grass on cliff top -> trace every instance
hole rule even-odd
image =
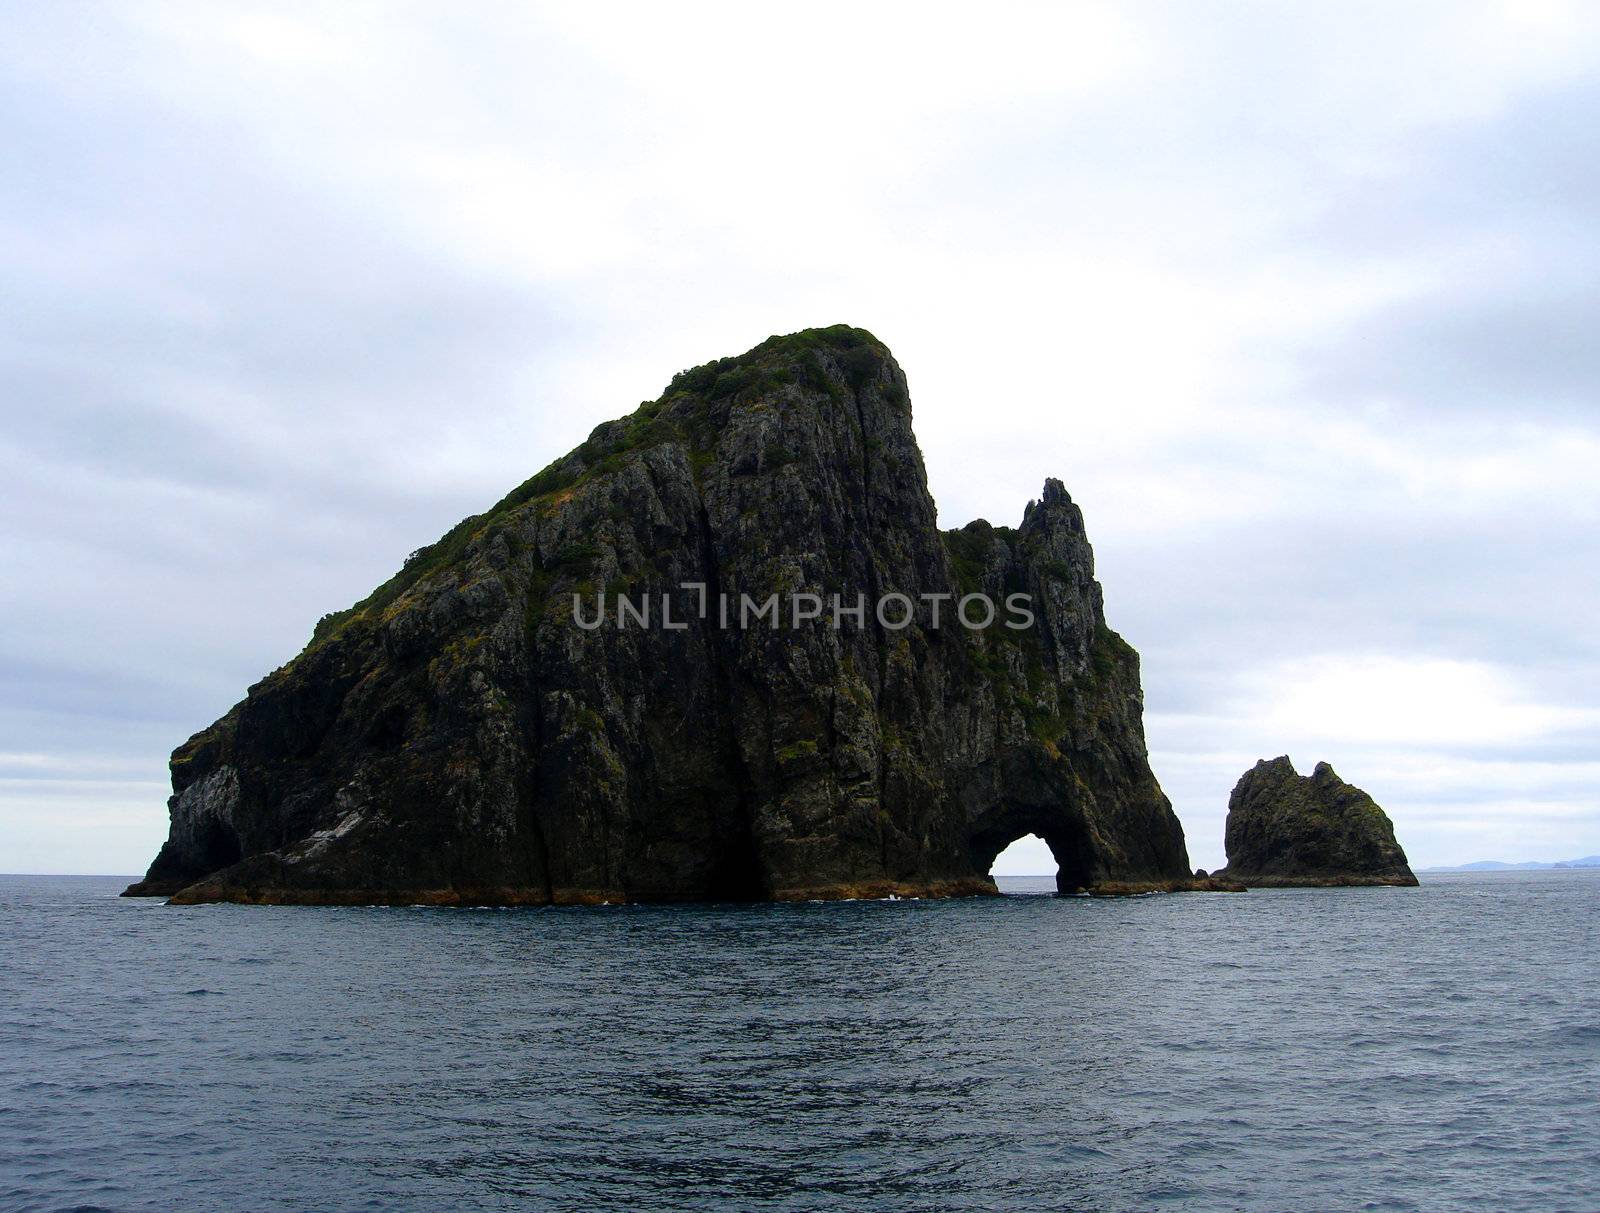
[[[849,355],[856,354],[856,362],[875,362],[889,355],[886,348],[868,331],[841,324],[770,337],[744,354],[718,359],[680,372],[670,381],[661,399],[666,400],[680,393],[703,395],[715,400],[734,394],[741,378],[765,367],[771,373],[778,364],[791,363],[814,350],[826,350],[846,355],[846,367],[850,365]]]
[[[708,405],[727,399],[750,398],[792,383],[820,392],[841,403],[848,397],[844,388],[828,372],[818,354],[825,354],[839,367],[850,390],[859,392],[878,375],[879,369],[891,356],[886,346],[866,330],[841,324],[770,337],[744,354],[712,361],[677,373],[660,399],[664,402],[683,396],[698,396]],[[896,382],[884,395],[901,413],[909,413],[909,399]]]

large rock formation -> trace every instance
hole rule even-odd
[[[987,869],[1003,846],[1031,831],[1051,845],[1062,890],[1184,887],[1189,870],[1181,829],[1146,760],[1137,654],[1106,625],[1080,510],[1053,479],[1014,530],[980,521],[941,534],[913,430],[905,377],[886,349],[866,332],[842,326],[793,334],[678,375],[660,398],[609,424],[484,513],[465,520],[355,607],[322,619],[306,649],[172,755],[171,835],[133,894],[174,894],[177,901],[524,903],[993,893]],[[953,618],[956,597],[1031,595],[1032,626],[1004,608],[990,627],[970,631]],[[806,593],[867,605],[863,617],[791,619]],[[784,626],[740,625],[741,594],[760,604],[779,594]],[[910,596],[915,619],[899,630],[900,601],[880,620],[873,604],[892,592]],[[651,627],[615,615],[616,594],[652,610]],[[574,593],[592,624],[602,594],[609,619],[593,629],[574,621]]]
[[[1342,781],[1327,762],[1318,763],[1311,776],[1301,777],[1287,756],[1261,761],[1243,775],[1231,794],[1225,832],[1228,867],[1219,876],[1257,886],[1414,885],[1418,884],[1396,839],[1390,819],[1368,794]]]

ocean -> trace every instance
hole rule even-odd
[[[1594,1210],[1600,1207],[1600,871],[1427,875],[1420,889],[1281,890],[1100,900],[1041,896],[1049,880],[1012,880],[1006,899],[773,905],[516,909],[180,907],[116,897],[126,877],[0,877],[0,1207],[9,1210],[1085,1210]]]

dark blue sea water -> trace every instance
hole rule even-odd
[[[1049,898],[729,907],[490,910],[177,907],[115,898],[120,878],[0,878],[0,1207],[9,1210],[591,1209],[596,1210],[1592,1210],[1600,1208],[1600,872],[1429,876],[1421,890],[1302,890],[1098,900]]]

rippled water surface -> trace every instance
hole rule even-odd
[[[1600,873],[1434,876],[1419,890],[1294,890],[1095,901],[1018,895],[1001,900],[721,907],[488,910],[181,907],[118,899],[119,879],[0,877],[0,1208],[150,1210],[541,1209],[1293,1210],[1318,1209],[1592,1210],[1600,1206],[1600,986],[1596,971]]]

